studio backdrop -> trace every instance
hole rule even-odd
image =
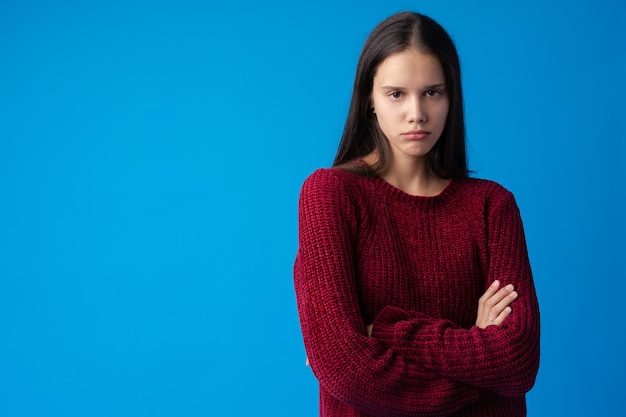
[[[622,396],[625,361],[621,341],[621,294],[625,292],[624,197],[625,4],[621,1],[314,1],[159,1],[53,2],[4,0],[0,6],[0,415],[5,417],[164,416],[317,416],[317,382],[306,364],[292,284],[292,268],[297,246],[297,202],[301,183],[314,169],[331,165],[347,112],[358,54],[370,30],[387,15],[406,9],[431,15],[450,32],[461,54],[470,164],[474,176],[498,181],[514,193],[522,213],[542,315],[542,362],[535,388],[528,394],[529,416],[625,415]]]

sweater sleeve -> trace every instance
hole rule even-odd
[[[389,306],[381,311],[375,321],[372,335],[383,344],[413,362],[444,377],[494,391],[500,395],[517,396],[525,394],[534,384],[539,365],[539,312],[520,214],[512,194],[503,189],[499,199],[487,208],[488,272],[485,288],[498,278],[503,285],[513,284],[519,296],[512,304],[513,311],[501,327],[489,326],[484,329],[474,326],[469,329],[462,328],[446,320],[433,319],[418,312],[412,312]]]
[[[357,211],[337,173],[332,170],[318,170],[304,183],[299,204],[299,247],[294,268],[294,280],[299,314],[305,346],[312,369],[322,388],[335,398],[353,408],[371,415],[391,417],[446,416],[478,400],[478,390],[466,384],[455,382],[425,369],[420,365],[405,361],[401,354],[383,346],[373,338],[367,336],[359,305],[354,274],[354,238],[357,227]]]

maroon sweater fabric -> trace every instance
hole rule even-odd
[[[524,416],[526,412],[525,393],[533,387],[539,364],[539,311],[519,211],[512,194],[494,182],[476,179],[454,179],[439,195],[432,197],[411,196],[377,177],[362,177],[339,168],[317,170],[304,183],[299,202],[299,247],[294,268],[295,289],[306,351],[320,388],[320,417],[371,416],[384,417],[435,416]],[[512,304],[513,311],[502,327],[492,326],[482,329],[475,325],[479,297],[496,278],[503,284],[513,284],[520,297]],[[365,324],[374,323],[372,336],[367,338]]]

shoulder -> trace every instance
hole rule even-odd
[[[357,222],[357,218],[360,212],[358,200],[354,191],[358,186],[358,178],[355,174],[336,168],[319,169],[314,172],[304,181],[300,195],[299,204],[299,217],[300,223],[304,228],[327,229],[331,226],[335,228],[342,229],[347,226],[349,230],[355,230]]]
[[[458,190],[456,203],[466,211],[480,215],[489,218],[507,213],[506,215],[519,215],[519,210],[513,193],[497,182],[485,179],[475,178],[468,178],[466,179],[458,180]]]
[[[469,207],[473,205],[476,209],[480,211],[488,223],[495,225],[502,225],[501,222],[505,221],[520,221],[521,214],[513,193],[503,186],[496,182],[490,180],[470,178],[470,179],[463,180],[465,189],[464,195],[466,199],[462,205]]]
[[[299,208],[301,216],[308,216],[319,217],[327,214],[335,218],[345,218],[354,219],[361,211],[362,203],[361,176],[337,167],[316,169],[304,182],[300,193]]]
[[[320,193],[328,196],[349,194],[349,190],[353,189],[358,186],[359,177],[354,173],[338,168],[321,168],[316,170],[304,181],[301,192],[301,196]]]
[[[514,200],[513,193],[497,182],[485,179],[477,178],[468,178],[460,180],[460,185],[466,196],[476,198],[483,201],[488,204],[508,200]]]

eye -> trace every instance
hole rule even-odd
[[[439,90],[430,89],[425,92],[425,95],[428,97],[437,97],[441,95],[441,91]]]
[[[403,93],[399,91],[394,91],[390,93],[389,92],[389,96],[394,99],[398,99],[402,97],[403,95]]]

